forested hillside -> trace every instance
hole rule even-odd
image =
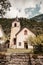
[[[33,19],[20,18],[19,17],[19,21],[21,25],[21,28],[27,27],[28,28],[33,32],[36,34],[43,34],[43,22],[38,22]],[[9,36],[11,32],[11,27],[12,21],[13,23],[15,19],[5,19],[7,18],[4,19],[0,18],[0,23],[2,26],[5,33],[6,34]]]
[[[43,22],[43,14],[39,14],[41,15],[38,15],[32,18],[33,19],[38,22]]]

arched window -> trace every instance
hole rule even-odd
[[[15,27],[18,25],[15,23],[14,26]]]
[[[24,35],[27,35],[27,30],[24,30]]]

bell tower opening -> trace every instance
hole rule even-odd
[[[14,26],[15,28],[17,25],[17,23],[15,23]]]

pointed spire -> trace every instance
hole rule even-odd
[[[15,20],[18,22],[19,20],[17,15]]]

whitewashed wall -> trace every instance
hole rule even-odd
[[[32,36],[33,38],[35,36],[31,31],[26,28],[24,28],[17,36],[17,48],[24,48],[24,41],[25,41]],[[27,35],[24,35],[24,30],[27,30]],[[29,47],[29,45],[28,43],[28,48],[32,48],[34,47],[32,46]],[[21,46],[19,46],[19,42],[21,42]]]

